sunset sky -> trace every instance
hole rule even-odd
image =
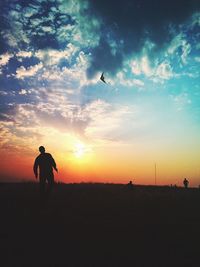
[[[200,2],[196,0],[134,0],[130,1],[98,0],[20,0],[6,0],[0,2],[0,129],[0,156],[1,164],[0,173],[1,181],[35,180],[32,169],[35,157],[39,154],[38,147],[42,145],[52,154],[58,166],[59,172],[55,177],[57,181],[70,182],[102,182],[125,183],[131,180],[138,184],[154,184],[154,166],[157,165],[157,184],[182,184],[183,178],[188,177],[191,186],[199,186],[200,180]],[[107,85],[99,79],[103,71]]]

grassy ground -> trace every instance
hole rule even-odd
[[[149,266],[155,267],[170,266],[176,266],[200,267],[200,189],[190,189],[162,187],[137,186],[131,191],[125,185],[99,184],[57,184],[49,199],[43,203],[39,199],[38,184],[0,184],[0,191],[0,266],[66,266],[73,267],[79,266],[84,267],[97,266],[108,267],[123,266]]]

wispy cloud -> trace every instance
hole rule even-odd
[[[182,46],[182,53],[181,57],[183,64],[186,64],[187,62],[187,58],[191,51],[191,45],[185,41],[183,41]]]
[[[55,65],[59,63],[61,59],[63,59],[69,62],[71,62],[71,60],[74,55],[78,50],[78,48],[71,44],[68,44],[66,48],[67,49],[61,50],[51,49],[47,49],[39,50],[35,52],[35,56],[41,61],[42,61],[44,65],[51,65],[49,66]]]
[[[6,54],[0,55],[0,66],[6,65],[9,61],[12,56],[12,55],[8,53],[4,53]]]
[[[35,75],[43,66],[43,65],[40,61],[40,63],[30,67],[26,69],[24,66],[22,66],[16,70],[16,77],[19,79],[23,79],[27,77],[31,77]]]
[[[156,82],[163,82],[163,80],[167,80],[173,77],[174,73],[173,72],[172,67],[170,63],[167,59],[164,60],[160,63],[156,62],[155,60],[151,62],[147,55],[145,55],[140,58],[130,61],[129,66],[134,76],[135,75],[137,77],[141,77],[141,75],[143,75],[147,77],[149,79]]]
[[[182,93],[180,94],[175,96],[171,96],[175,104],[178,111],[179,111],[183,110],[186,106],[191,105],[192,102],[188,94],[186,93]]]
[[[119,86],[120,85],[127,87],[142,87],[144,86],[144,82],[142,80],[133,78],[134,77],[126,77],[126,73],[124,72],[118,72],[116,76],[116,82]]]
[[[17,55],[15,56],[24,58],[29,57],[27,58],[32,57],[33,53],[30,51],[19,51],[19,52],[15,54]]]

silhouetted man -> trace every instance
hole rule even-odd
[[[58,172],[55,161],[54,160],[50,153],[46,153],[45,150],[46,149],[42,146],[39,147],[40,154],[35,160],[34,164],[33,169],[36,179],[38,178],[38,166],[39,168],[39,172],[40,190],[41,196],[44,196],[45,192],[45,188],[46,180],[48,183],[48,191],[52,191],[51,190],[54,184],[54,178],[53,169],[54,169]]]
[[[189,181],[185,178],[183,182],[185,188],[188,188]]]

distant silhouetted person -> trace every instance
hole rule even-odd
[[[129,183],[127,185],[130,190],[132,190],[133,189],[133,185],[132,181],[129,181]]]
[[[188,188],[189,182],[186,178],[183,180],[184,187],[187,188]]]
[[[54,178],[53,169],[54,169],[58,172],[55,161],[51,155],[51,154],[45,152],[45,148],[42,146],[39,147],[40,154],[35,160],[34,164],[33,169],[36,179],[38,178],[38,167],[39,169],[39,173],[40,191],[41,197],[44,197],[45,193],[45,189],[46,181],[48,182],[48,192],[50,192],[51,191],[54,184]]]

